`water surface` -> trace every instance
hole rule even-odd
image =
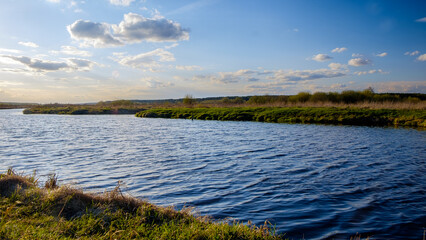
[[[72,183],[87,190],[99,192],[115,187],[118,181],[122,181],[126,192],[136,197],[144,198],[158,205],[193,206],[202,214],[211,215],[218,219],[229,218],[263,224],[266,219],[277,227],[278,231],[293,239],[347,239],[355,233],[366,233],[374,239],[421,239],[426,225],[426,132],[409,129],[263,123],[249,122],[227,122],[137,118],[131,115],[86,115],[80,116],[58,115],[23,115],[21,110],[1,110],[0,115],[0,171],[4,172],[9,167],[29,173],[36,169],[43,179],[48,173],[57,173],[62,183]]]

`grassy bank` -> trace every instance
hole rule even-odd
[[[251,121],[281,123],[310,123],[327,124],[350,125],[381,126],[394,126],[415,127],[426,128],[426,110],[376,109],[350,108],[320,107],[295,107],[291,108],[281,107],[237,107],[227,108],[161,108],[145,110],[136,114],[137,117],[158,118],[177,118],[207,120],[242,121]]]
[[[54,176],[49,179],[43,187],[39,187],[35,176],[24,176],[15,174],[11,169],[7,174],[0,174],[0,239],[281,239],[281,236],[274,235],[267,226],[246,225],[239,223],[229,224],[221,222],[215,222],[205,217],[193,216],[189,209],[177,211],[172,208],[160,207],[138,199],[123,195],[118,187],[113,191],[98,195],[84,193],[80,190],[66,186],[58,187]]]
[[[41,105],[25,109],[23,112],[25,114],[67,114],[72,115],[95,114],[134,114],[138,112],[147,109],[140,106],[104,106],[92,105],[94,106],[88,105],[69,105],[63,106]]]

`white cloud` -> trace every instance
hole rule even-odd
[[[18,42],[18,44],[28,47],[34,48],[38,48],[39,47],[36,43],[30,42]]]
[[[138,55],[134,56],[117,56],[118,58],[116,61],[122,65],[145,70],[154,71],[152,72],[157,71],[160,66],[160,62],[168,62],[175,61],[174,55],[171,53],[163,49],[160,48],[146,53],[142,53]]]
[[[114,5],[124,6],[128,6],[133,2],[135,1],[133,0],[110,0],[110,3]]]
[[[315,70],[295,70],[297,71],[291,70],[286,71],[280,70],[276,71],[273,77],[277,80],[289,82],[306,81],[310,80],[314,80],[326,78],[332,78],[344,76],[347,74],[343,72],[327,69],[319,69]]]
[[[348,61],[348,65],[352,66],[356,66],[357,67],[366,65],[370,64],[370,61],[368,59],[362,58],[353,58],[355,59],[351,59]]]
[[[404,93],[422,93],[426,92],[426,82],[424,81],[399,81],[397,82],[387,82],[371,83],[371,87],[375,88],[375,92],[387,93],[391,92]]]
[[[335,91],[338,90],[342,90],[347,88],[347,85],[339,83],[335,83],[335,84],[330,85],[330,89],[335,90]]]
[[[333,70],[337,70],[348,67],[344,64],[336,63],[331,63],[327,66],[331,69]]]
[[[203,70],[203,68],[199,66],[193,65],[189,66],[185,66],[177,65],[176,68],[178,70],[193,71],[198,71]]]
[[[7,53],[13,53],[18,54],[22,52],[22,51],[14,49],[8,49],[0,48],[0,52]]]
[[[220,72],[216,74],[210,75],[197,75],[193,77],[193,80],[199,81],[200,80],[206,80],[210,81],[214,83],[223,83],[227,84],[231,83],[250,82],[255,82],[259,81],[263,79],[269,75],[269,76],[274,73],[271,71],[262,71],[247,69],[243,69],[233,72]]]
[[[189,34],[188,30],[182,29],[180,24],[174,22],[161,17],[157,16],[153,18],[146,18],[140,15],[133,13],[129,13],[124,15],[124,20],[117,25],[112,26],[115,35],[121,39],[126,42],[132,43],[144,41],[155,42],[189,40]]]
[[[354,74],[359,76],[363,75],[372,74],[378,73],[382,74],[386,74],[389,72],[385,72],[381,69],[372,69],[374,70],[364,71],[360,71],[354,72]]]
[[[414,56],[419,54],[420,52],[416,50],[417,51],[410,52],[406,52],[404,55]]]
[[[90,45],[96,47],[101,47],[116,46],[123,45],[123,43],[111,34],[111,28],[109,24],[105,23],[96,23],[82,20],[78,20],[72,24],[67,26],[67,29],[72,38],[76,40],[81,40],[85,43],[82,45],[88,46]]]
[[[426,61],[426,54],[424,54],[420,55],[417,59],[417,60],[422,61]]]
[[[178,43],[174,43],[170,45],[164,47],[164,49],[169,49],[177,47],[179,44]]]
[[[10,58],[25,65],[33,70],[42,72],[51,71],[56,71],[62,69],[68,68],[67,64],[63,62],[45,61],[46,60],[33,59],[28,57],[22,56],[17,57],[15,56],[4,56]]]
[[[47,2],[58,3],[61,1],[59,0],[46,0]]]
[[[340,53],[347,50],[347,48],[343,47],[339,48],[336,48],[331,51],[333,53]]]
[[[140,15],[133,13],[124,14],[124,19],[117,26],[116,24],[100,23],[82,20],[78,20],[66,28],[73,39],[83,42],[83,46],[108,47],[118,46],[130,43],[136,43],[144,41],[153,42],[162,42],[186,40],[190,39],[188,30],[182,28],[180,24],[164,18],[158,15],[152,18],[146,18]]]
[[[147,77],[140,80],[145,83],[149,88],[162,88],[174,86],[174,83],[170,82],[163,82],[156,79],[152,77]]]
[[[426,17],[422,17],[424,18],[417,19],[416,22],[426,22]]]
[[[353,52],[352,57],[363,57],[363,55],[358,53],[354,53]]]
[[[263,81],[256,84],[246,86],[246,90],[250,92],[262,93],[267,94],[282,94],[283,91],[289,92],[290,91],[300,91],[313,88],[312,81],[316,80],[334,78],[343,76],[347,76],[346,71],[335,71],[328,69],[318,69],[314,70],[282,70],[274,71],[272,76],[267,76],[266,79],[270,81]]]
[[[260,71],[247,69],[243,69],[235,72],[220,72],[215,75],[198,75],[193,78],[193,80],[210,80],[211,82],[228,84],[229,83],[254,82],[261,82],[255,85],[251,85],[251,88],[262,88],[266,86],[270,87],[274,85],[287,84],[294,84],[301,81],[307,81],[345,76],[347,74],[343,71],[336,71],[328,69],[306,70],[294,70]]]
[[[332,59],[333,58],[325,54],[318,54],[314,56],[310,59],[320,62],[322,62],[327,61]]]
[[[382,52],[384,53],[377,54],[376,56],[380,57],[384,57],[388,55],[387,52]]]
[[[73,46],[61,46],[61,50],[59,51],[50,51],[50,53],[55,54],[62,54],[74,56],[87,57],[93,56],[91,55],[93,54],[87,51],[81,50]]]
[[[69,67],[73,67],[75,70],[86,71],[91,70],[96,64],[96,63],[89,60],[76,58],[70,58],[66,60],[68,60],[70,64],[69,63]]]
[[[22,56],[16,56],[4,55],[0,57],[4,57],[9,58],[26,66],[33,72],[40,72],[65,71],[82,71],[80,70],[86,71],[91,69],[95,64],[94,62],[88,60],[82,59],[70,58],[72,59],[67,59],[67,62],[50,61],[33,58]],[[26,72],[21,69],[20,72]]]

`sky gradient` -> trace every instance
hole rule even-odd
[[[380,1],[304,0],[233,1],[223,0],[91,0],[1,0],[0,6],[0,102],[79,103],[123,99],[152,99],[181,98],[188,94],[199,97],[276,94],[295,94],[301,91],[327,91],[360,90],[371,87],[377,92],[399,92],[426,93],[426,1],[404,1],[384,0]]]

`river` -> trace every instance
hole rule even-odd
[[[267,220],[280,232],[293,239],[347,239],[357,233],[370,235],[372,239],[422,239],[426,225],[426,131],[393,128],[260,123],[254,122],[232,122],[137,118],[131,115],[23,115],[21,110],[0,110],[0,171],[4,172],[10,167],[29,174],[36,170],[42,181],[49,173],[57,173],[61,184],[71,184],[93,192],[102,192],[106,189],[112,189],[121,181],[123,191],[136,197],[146,199],[155,204],[167,206],[172,205],[179,209],[185,206],[193,206],[201,215],[210,215],[217,219],[223,219],[244,221],[250,220],[257,224],[262,224]]]

